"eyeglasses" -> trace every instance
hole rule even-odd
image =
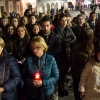
[[[32,50],[36,50],[36,51],[40,50],[41,47],[31,47]]]

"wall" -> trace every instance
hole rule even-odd
[[[0,1],[0,18],[2,16],[3,12],[5,12],[6,11],[5,6],[5,1]],[[1,8],[1,6],[2,6],[2,7]]]
[[[51,11],[50,10],[53,6],[56,12],[57,7],[59,9],[61,9],[61,6],[64,6],[64,10],[68,8],[68,5],[67,0],[50,0],[52,1],[44,0],[40,0],[40,2],[38,2],[38,0],[37,1],[36,5],[37,3],[37,12],[42,12],[46,14]]]
[[[12,12],[13,10],[13,3],[14,2],[10,1],[8,3],[9,8],[9,12]]]
[[[20,15],[20,4],[19,0],[16,4],[16,13],[19,13]]]
[[[64,10],[66,10],[68,7],[68,2],[72,2],[74,6],[76,4],[76,0],[48,0],[50,1],[46,0],[22,0],[18,1],[14,0],[10,1],[8,0],[9,2],[8,3],[8,7],[4,5],[6,4],[7,6],[7,1],[5,4],[5,1],[0,1],[0,6],[5,6],[4,7],[4,11],[6,11],[8,13],[14,11],[17,13],[21,14],[22,17],[25,10],[25,9],[29,8],[27,6],[27,4],[31,4],[33,9],[33,10],[37,10],[37,12],[44,12],[46,14],[50,13],[51,8],[54,7],[54,8],[56,12],[57,7],[59,9],[61,9],[61,6],[64,6]],[[0,17],[1,15],[1,7],[0,8]]]

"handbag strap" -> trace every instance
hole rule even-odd
[[[3,71],[1,84],[3,84],[4,80],[5,72],[5,62],[4,65]],[[0,93],[0,100],[2,100],[2,93]]]
[[[5,62],[4,64],[3,73],[2,77],[2,81],[1,83],[2,85],[4,81],[5,71]]]

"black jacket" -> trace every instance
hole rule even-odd
[[[40,36],[43,37],[49,47],[47,52],[52,55],[54,55],[58,54],[61,50],[62,46],[60,37],[55,33],[54,33],[52,30],[48,36],[44,35],[43,31],[41,30],[39,33]]]
[[[94,25],[90,19],[87,21],[90,27],[90,28],[94,30],[97,20],[96,22],[95,20],[95,25]]]
[[[54,30],[55,33],[59,35],[62,41],[62,44],[63,48],[61,49],[67,49],[65,48],[70,47],[70,45],[76,41],[76,37],[73,32],[69,26],[66,26],[65,29],[63,28],[59,25],[57,25]]]
[[[27,46],[29,41],[27,36],[23,36],[25,37],[21,39],[22,38],[16,37],[14,40],[14,50],[13,55],[14,55],[16,59],[21,60],[26,57],[25,50],[26,52],[26,48]]]

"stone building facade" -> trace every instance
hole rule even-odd
[[[51,8],[54,8],[55,12],[57,9],[61,9],[62,6],[64,10],[69,9],[71,3],[72,4],[75,6],[76,4],[76,0],[0,0],[0,18],[4,12],[8,12],[6,13],[8,14],[13,11],[20,14],[22,17],[23,15],[23,14],[25,10],[25,9],[29,8],[33,10],[31,11],[37,11],[39,13],[40,12],[44,12],[42,13],[48,14],[50,12]]]

